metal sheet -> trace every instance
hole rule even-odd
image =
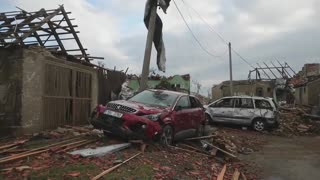
[[[112,145],[108,146],[100,147],[93,149],[91,148],[87,149],[77,150],[70,153],[68,154],[77,155],[81,155],[83,157],[89,157],[96,156],[94,157],[102,156],[108,154],[109,154],[122,150],[131,146],[131,143],[125,143],[121,144]]]

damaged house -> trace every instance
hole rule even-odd
[[[66,12],[62,5],[58,9],[46,10],[42,9],[36,12],[17,11],[0,13],[0,126],[2,134],[19,133],[26,133],[37,132],[42,130],[51,129],[64,125],[79,125],[88,123],[88,118],[93,108],[99,103],[104,104],[111,99],[111,92],[119,93],[121,90],[121,84],[125,81],[126,77],[125,73],[99,67],[89,62],[94,59],[104,59],[102,58],[89,56],[86,52],[87,50],[82,45],[77,35],[79,32],[75,30],[76,25],[71,24],[72,19],[67,16],[71,12]],[[72,41],[78,48],[68,49],[66,44],[70,44]]]
[[[147,84],[149,88],[153,88],[164,89],[179,91],[183,92],[190,93],[190,75],[188,74],[184,74],[186,75],[176,75],[168,77],[163,77],[159,75],[153,75],[149,77]],[[140,77],[137,77],[136,75],[132,75],[128,77],[129,81],[128,83],[128,87],[135,92],[137,92],[139,90],[140,86]]]
[[[295,74],[294,70],[286,63],[282,65],[279,61],[279,66],[277,66],[272,63],[272,67],[265,64],[265,67],[261,67],[259,64],[259,68],[255,68],[254,70],[249,71],[248,80],[239,80],[233,81],[233,87],[234,95],[243,95],[252,96],[271,97],[277,100],[275,101],[285,101],[293,103],[294,99],[293,94],[293,89],[289,82],[289,81]],[[230,81],[225,81],[220,84],[212,86],[212,99],[216,100],[222,97],[231,96],[230,91]]]
[[[302,69],[292,81],[295,87],[295,95],[296,103],[300,105],[320,106],[320,64],[318,63],[316,64],[305,64],[303,68]]]

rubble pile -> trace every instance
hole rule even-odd
[[[267,141],[266,140],[263,135],[259,134],[258,132],[250,131],[245,131],[236,129],[226,128],[221,128],[216,131],[216,136],[213,140],[213,143],[216,144],[220,147],[225,149],[232,153],[237,154],[237,153],[244,154],[248,154],[260,150],[261,145],[265,143]]]
[[[240,179],[257,179],[259,173],[248,171],[248,167],[252,168],[244,162],[240,162],[235,155],[245,149],[252,149],[255,143],[245,144],[246,139],[239,141],[238,138],[243,139],[239,132],[234,129],[232,133],[228,130],[217,131],[214,135],[192,138],[190,138],[174,146],[165,147],[157,144],[146,144],[142,141],[131,141],[128,143],[109,137],[100,138],[101,132],[96,132],[90,127],[79,127],[65,126],[52,131],[48,131],[13,140],[1,141],[0,146],[0,178],[17,179],[25,178],[36,179],[68,179],[72,178],[97,179],[104,176],[114,179],[124,178],[122,179],[142,178],[151,179],[214,179],[220,177],[224,179],[232,179],[237,176]]]
[[[18,179],[22,177],[29,177],[31,172],[36,173],[44,169],[49,169],[52,167],[61,167],[75,162],[72,156],[65,156],[66,152],[86,146],[95,147],[100,139],[100,132],[95,131],[90,127],[79,127],[65,126],[52,131],[46,131],[30,135],[25,135],[19,138],[10,138],[2,139],[0,145],[0,178],[1,180],[1,175],[10,179]],[[76,175],[71,173],[69,174]]]
[[[89,135],[98,136],[103,136],[103,132],[100,131],[95,129],[91,126],[80,126],[82,127],[75,126],[71,126],[65,125],[67,126],[59,127],[57,129],[49,131],[44,131],[40,133],[36,133],[31,135],[33,138],[34,139],[38,138],[53,139],[58,139],[67,137],[78,136],[91,136]]]
[[[280,112],[280,123],[279,128],[276,129],[272,131],[273,136],[274,135],[287,136],[294,136],[313,135],[320,134],[320,123],[316,121],[314,121],[307,117],[306,115],[310,113],[311,109],[310,108],[302,107],[298,107],[296,108],[282,108]]]

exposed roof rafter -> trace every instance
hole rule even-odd
[[[67,16],[72,12],[66,12],[63,6],[59,6],[59,8],[49,10],[41,9],[35,12],[28,12],[22,9],[17,7],[20,11],[15,11],[0,13],[0,47],[8,48],[12,46],[18,45],[23,46],[31,46],[38,45],[47,48],[51,51],[55,50],[64,54],[73,55],[72,52],[76,52],[78,55],[74,57],[80,60],[84,60],[88,62],[93,59],[104,59],[100,57],[91,57],[86,53],[87,49],[83,47],[77,33],[80,33],[74,29],[78,26],[72,24],[73,19]],[[78,46],[75,48],[74,46],[69,48],[63,42],[67,40],[70,41],[74,41],[74,44]],[[66,44],[70,46],[70,43]],[[79,57],[79,51],[81,54]]]

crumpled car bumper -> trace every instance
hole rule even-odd
[[[103,114],[101,114],[96,118],[91,119],[91,123],[96,129],[100,129],[108,131],[117,136],[126,139],[137,139],[152,140],[158,137],[158,136],[161,132],[161,127],[159,123],[160,122],[155,122],[143,117],[132,114],[125,114],[121,117],[123,118],[118,118],[111,116]]]

